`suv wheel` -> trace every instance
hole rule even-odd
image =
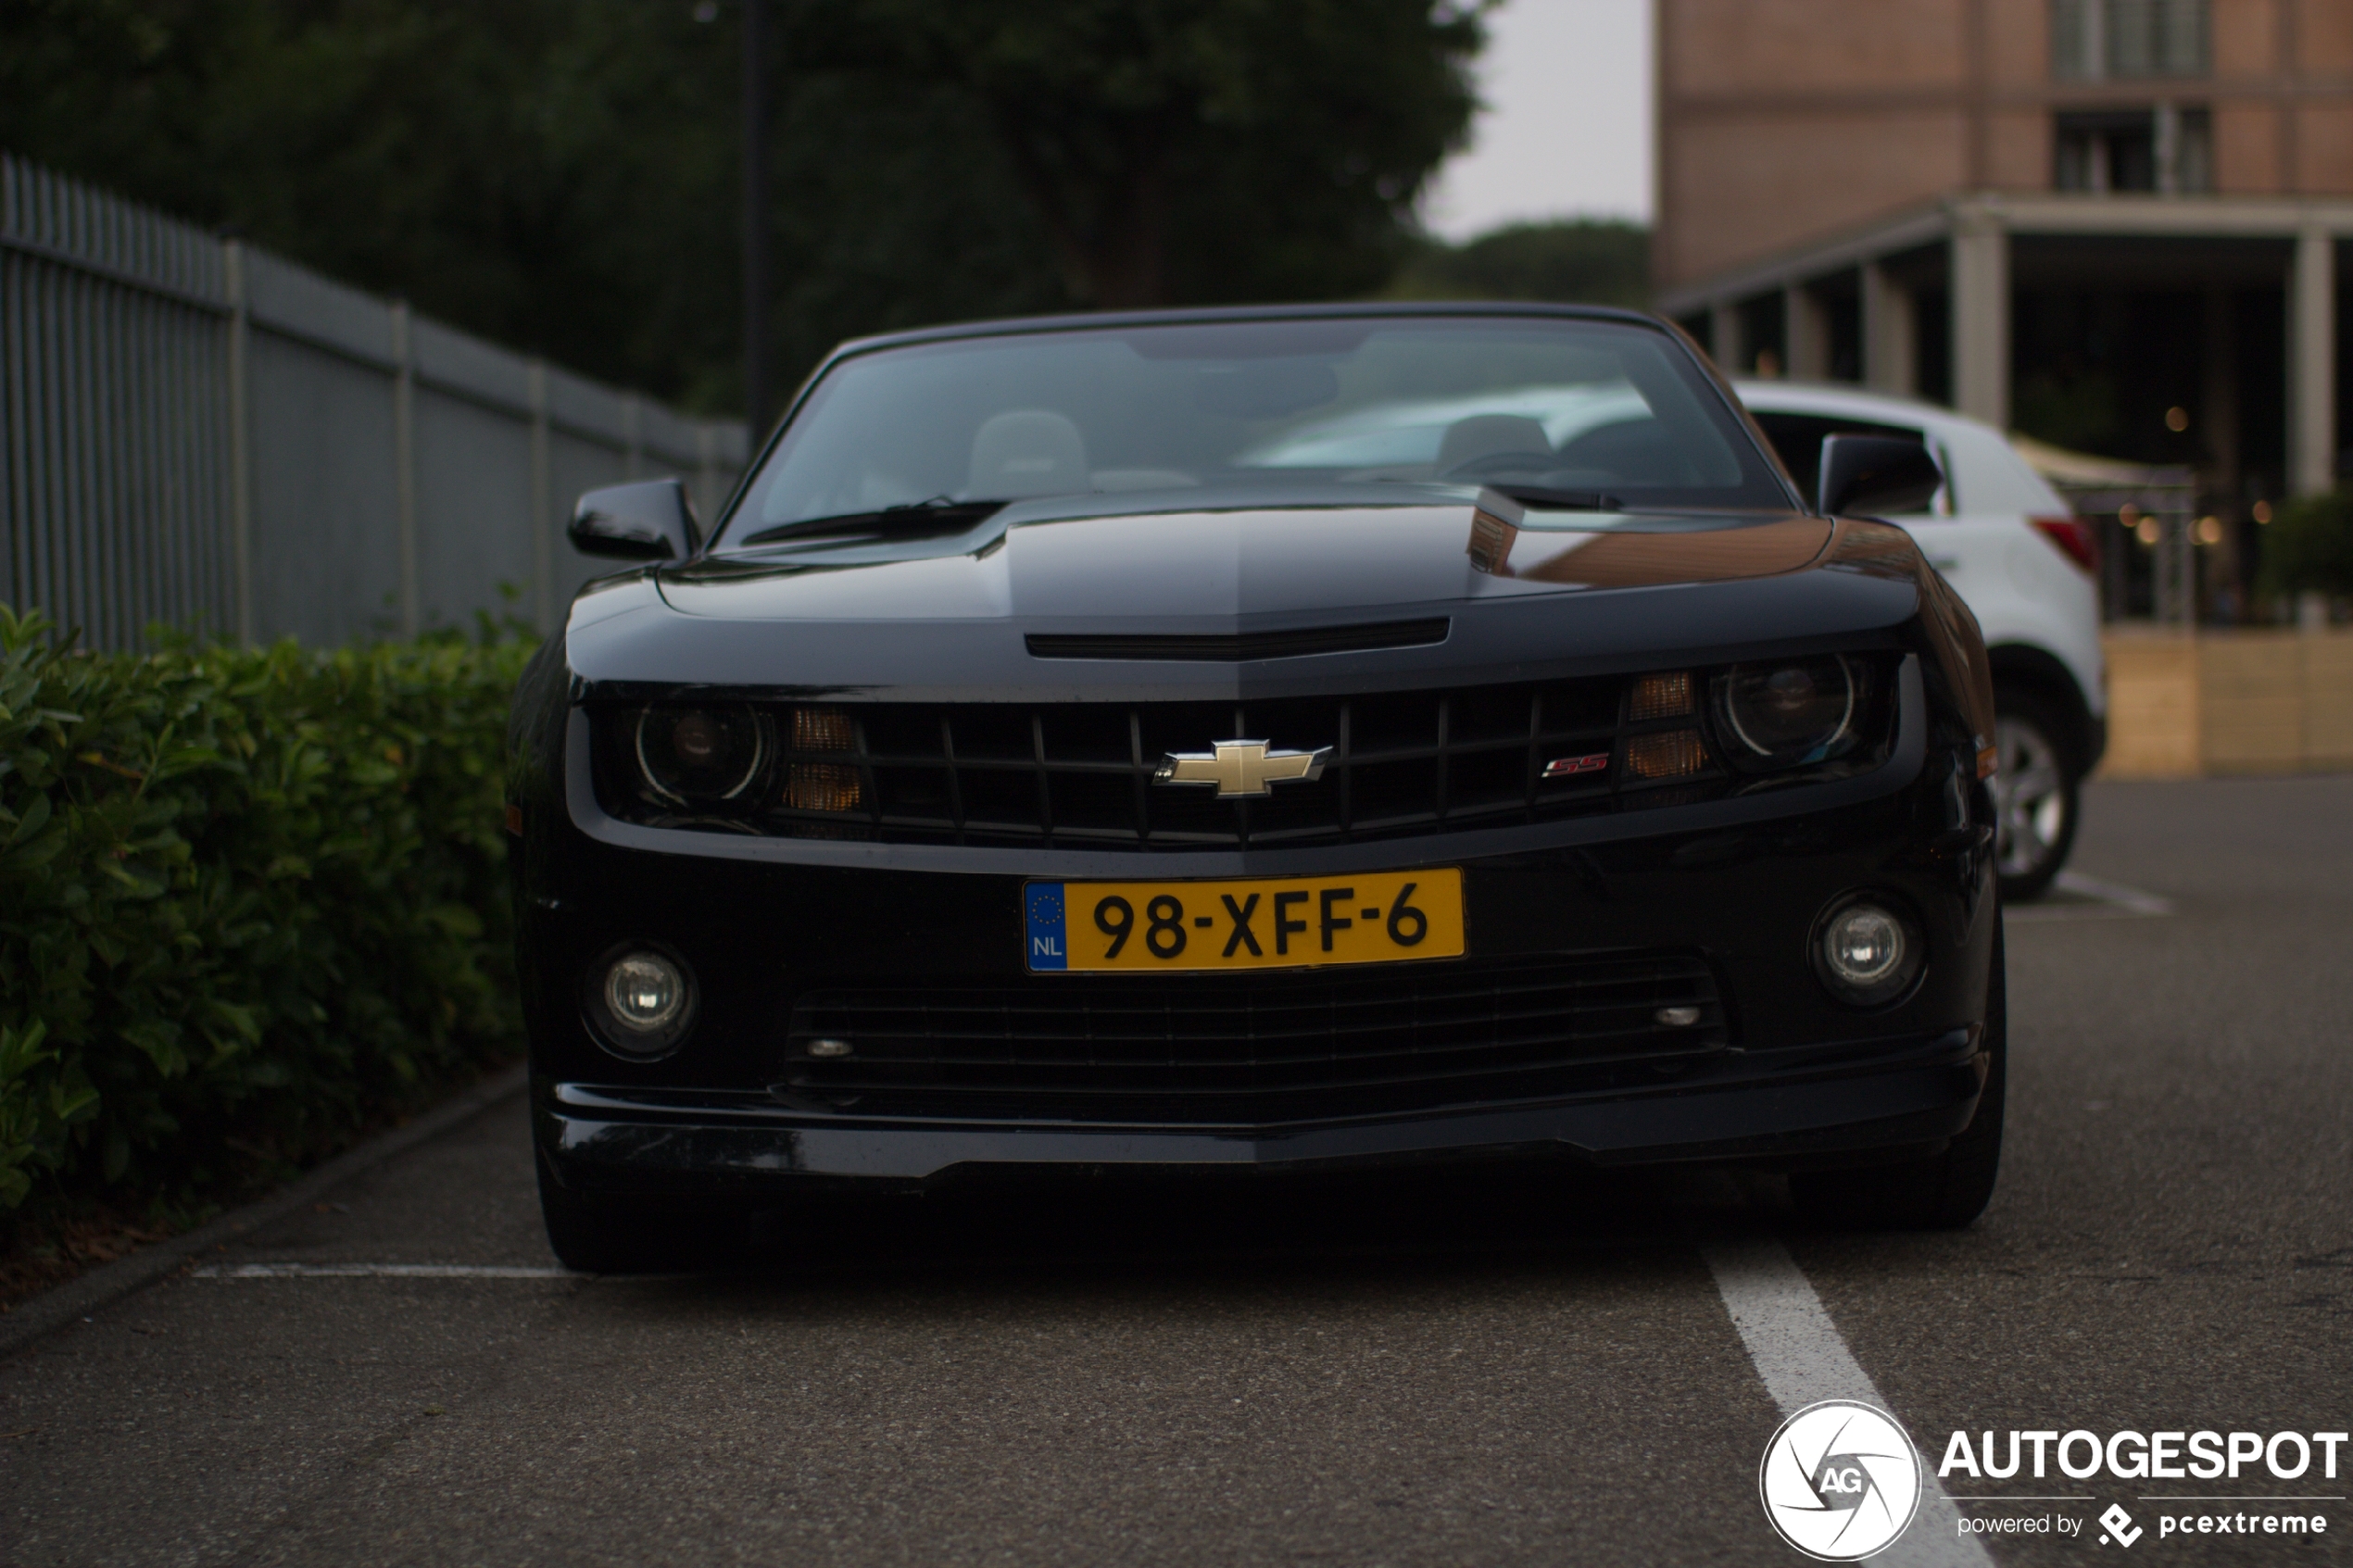
[[[1996,692],[1996,746],[1999,766],[1993,784],[1996,822],[1995,867],[2003,898],[2014,902],[2033,898],[2046,890],[2068,859],[2078,822],[2080,780],[2071,751],[2059,743],[2064,732],[2054,706],[2029,692],[2005,688]]]

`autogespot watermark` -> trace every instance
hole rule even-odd
[[[2108,1433],[2049,1429],[1951,1433],[1938,1472],[1939,1482],[1957,1476],[1972,1481],[2045,1480],[2054,1474],[2078,1483],[2102,1478],[2141,1482],[2290,1482],[2309,1486],[2336,1481],[2348,1432],[2152,1431],[2121,1430]],[[2321,1505],[2346,1500],[2343,1493],[2325,1490],[2257,1494],[2139,1493],[2141,1518],[2116,1501],[2098,1515],[2098,1544],[2132,1548],[2152,1531],[2159,1542],[2178,1535],[2263,1536],[2304,1540],[2328,1534],[2331,1518]],[[2082,1524],[2062,1513],[1962,1515],[1960,1533],[1988,1535],[2055,1530],[2058,1535],[2080,1534]],[[1997,1493],[1956,1492],[1957,1500],[1976,1503],[2034,1501],[2089,1504],[2096,1499],[2006,1497]]]
[[[2259,1461],[2275,1480],[2297,1480],[2312,1470],[2317,1454],[2322,1479],[2337,1478],[2340,1450],[2348,1443],[2347,1432],[2273,1433],[2196,1431],[2117,1431],[2104,1437],[2089,1430],[2009,1430],[2004,1450],[1992,1430],[1981,1434],[1982,1452],[1968,1432],[1953,1432],[1937,1472],[1940,1479],[1961,1474],[1975,1478],[2011,1479],[2031,1459],[2032,1478],[2045,1478],[2049,1462],[2068,1478],[2083,1480],[2104,1474],[2117,1479],[2237,1479]]]
[[[1918,1518],[1923,1493],[1951,1480],[1960,1537],[2045,1536],[2079,1544],[2088,1533],[2099,1546],[2126,1548],[2181,1536],[2268,1537],[2305,1542],[2331,1532],[2326,1504],[2344,1504],[2347,1495],[2332,1487],[2353,1436],[2336,1432],[2020,1430],[1951,1433],[1933,1482],[1904,1427],[1888,1412],[1856,1400],[1828,1400],[1800,1410],[1774,1433],[1759,1466],[1759,1493],[1772,1527],[1798,1552],[1823,1562],[1868,1559],[1895,1543]],[[2102,1479],[2147,1483],[2209,1481],[2243,1486],[2295,1483],[2296,1490],[2259,1493],[2135,1492],[2138,1515],[2116,1499],[2091,1520],[2067,1510],[2096,1508],[2104,1499],[2089,1494],[1984,1490],[1970,1483],[2056,1480],[2082,1483]]]

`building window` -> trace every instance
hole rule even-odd
[[[2051,0],[2052,75],[2059,81],[2122,81],[2205,76],[2208,71],[2208,0]]]
[[[2152,108],[2109,109],[2058,113],[2055,118],[2054,184],[2057,190],[2087,193],[2136,192],[2158,194],[2201,194],[2212,190],[2211,119],[2208,110],[2163,105]]]

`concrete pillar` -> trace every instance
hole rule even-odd
[[[1829,378],[1830,344],[1827,314],[1812,289],[1801,282],[1792,282],[1783,288],[1785,373],[1791,380],[1818,382]]]
[[[2010,315],[2009,238],[2001,220],[1982,210],[1958,212],[1950,243],[1952,362],[1955,407],[1962,413],[2007,431],[2010,423]]]
[[[1911,292],[1890,277],[1879,262],[1868,262],[1859,270],[1865,384],[1876,390],[1905,395],[1915,395],[1918,389],[1916,348],[1916,318]]]
[[[2288,332],[2289,483],[2296,495],[2322,493],[2334,488],[2336,404],[2335,371],[2334,239],[2325,229],[2308,226],[2297,237],[2288,288]]]
[[[1745,347],[1743,339],[1740,311],[1732,301],[1718,301],[1710,307],[1710,351],[1719,370],[1728,377],[1742,374],[1744,369]]]
[[[2242,488],[2234,306],[2230,287],[2215,283],[2206,291],[2201,354],[2202,383],[2196,423],[2190,428],[2210,455],[2210,468],[2203,487],[2226,498],[2218,513],[2225,524],[2221,540],[2208,549],[2209,580],[2219,590],[2229,589],[2234,612],[2225,620],[2235,620],[2245,608],[2247,574],[2241,558],[2238,499]]]

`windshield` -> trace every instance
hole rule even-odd
[[[1276,493],[1420,483],[1498,486],[1532,504],[1605,508],[1787,508],[1787,494],[1740,423],[1680,346],[1661,332],[1618,322],[1529,318],[1320,318],[1054,332],[915,345],[852,358],[834,368],[812,391],[729,521],[724,544],[742,546],[850,528],[964,527],[996,503],[1096,493],[1169,492],[1216,506],[1215,491]]]

